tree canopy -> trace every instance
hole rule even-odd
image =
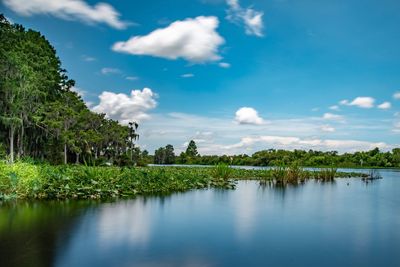
[[[0,151],[6,151],[12,163],[15,158],[28,157],[39,160],[45,160],[54,164],[75,162],[98,163],[107,161],[116,164],[132,164],[139,160],[140,153],[134,143],[138,136],[137,132],[138,124],[133,121],[127,125],[122,125],[111,119],[106,118],[106,114],[98,114],[91,111],[79,95],[72,90],[76,82],[67,76],[67,71],[61,67],[61,62],[53,46],[40,33],[17,24],[11,24],[2,14],[0,16]]]

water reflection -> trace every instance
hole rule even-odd
[[[68,241],[68,234],[77,222],[80,214],[83,210],[89,207],[94,207],[98,204],[94,202],[82,202],[78,201],[70,202],[36,202],[32,203],[26,202],[10,202],[1,204],[0,209],[0,250],[1,266],[52,266],[57,253],[57,247]]]
[[[254,188],[250,186],[244,186],[241,190],[236,193],[232,199],[233,203],[235,207],[235,233],[240,241],[245,241],[250,239],[253,233],[255,221],[257,216],[257,195],[254,191]]]
[[[124,202],[107,204],[100,208],[98,218],[98,232],[99,242],[102,247],[108,247],[113,246],[117,243],[128,243],[125,245],[146,245],[149,239],[151,232],[151,224],[152,220],[151,213],[151,205],[146,205],[146,199],[140,198],[133,201],[128,201]],[[120,230],[124,228],[124,232]]]
[[[400,173],[392,170],[380,171],[384,179],[374,181],[366,186],[360,178],[338,179],[334,182],[307,181],[304,185],[280,187],[273,184],[261,186],[256,182],[239,182],[236,190],[199,190],[162,197],[152,197],[118,201],[110,203],[84,202],[43,202],[0,205],[0,266],[292,266],[400,266],[400,230],[399,195]]]

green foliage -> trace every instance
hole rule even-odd
[[[336,176],[337,172],[337,169],[335,168],[323,168],[318,172],[316,173],[315,178],[318,179],[325,181],[333,181]]]
[[[318,172],[305,171],[295,166],[287,168],[280,168],[268,170],[247,170],[234,168],[221,164],[211,168],[199,167],[195,168],[179,167],[142,167],[138,168],[120,167],[98,167],[79,165],[65,165],[53,166],[46,164],[35,165],[31,163],[19,162],[11,165],[0,161],[0,200],[21,199],[102,199],[124,197],[132,197],[136,195],[159,194],[166,194],[196,189],[214,188],[231,189],[235,188],[235,179],[255,179],[265,183],[270,182],[285,185],[289,183],[296,184],[304,179],[319,177]],[[363,176],[358,173],[341,173],[337,172],[335,177]]]
[[[1,142],[0,144],[0,160],[2,160],[6,159],[7,156],[7,152],[5,147]]]
[[[221,163],[219,164],[218,164],[212,168],[212,174],[214,178],[226,180],[230,179],[232,174],[232,169],[229,165]]]
[[[155,151],[154,158],[154,163],[157,164],[174,164],[175,162],[175,158],[174,149],[172,145],[168,144],[165,148],[161,147]]]
[[[196,157],[198,154],[197,147],[194,140],[190,140],[190,141],[187,148],[185,153],[187,157]]]
[[[331,166],[340,167],[385,167],[400,167],[400,148],[396,148],[389,152],[382,152],[376,148],[370,151],[350,153],[339,154],[335,151],[330,151],[326,152],[310,150],[309,151],[299,150],[290,151],[270,149],[257,152],[250,156],[245,154],[241,155],[234,155],[230,156],[226,155],[219,156],[215,155],[199,155],[189,158],[184,152],[177,158],[177,162],[181,164],[215,165],[219,163],[241,166],[245,165],[250,166],[289,166],[293,164],[297,164],[304,167],[327,167]]]
[[[66,70],[61,68],[61,63],[53,46],[40,33],[23,27],[17,24],[10,24],[3,15],[0,15],[0,148],[0,158],[4,157],[4,149],[10,154],[10,162],[14,162],[14,153],[17,159],[24,157],[31,157],[35,159],[44,159],[53,164],[68,163],[82,163],[93,165],[98,161],[103,162],[109,162],[119,165],[133,165],[140,161],[145,164],[140,157],[140,152],[134,143],[138,138],[137,129],[139,125],[135,122],[131,122],[126,126],[121,125],[116,121],[105,118],[105,114],[98,114],[90,111],[80,96],[72,90],[75,82],[68,78]]]

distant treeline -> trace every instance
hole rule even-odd
[[[146,152],[142,153],[134,144],[138,136],[136,132],[138,126],[134,121],[123,127],[116,121],[106,118],[104,114],[100,114],[90,111],[82,99],[73,89],[75,82],[68,77],[66,70],[61,68],[61,63],[52,45],[39,32],[32,30],[26,30],[22,25],[12,24],[2,15],[0,16],[0,158],[6,158],[12,162],[17,158],[30,158],[49,162],[54,164],[75,162],[91,164],[109,162],[115,165],[128,165],[139,161],[142,155],[146,156]]]
[[[315,167],[321,166],[350,167],[400,167],[400,148],[396,148],[388,152],[382,152],[377,148],[369,151],[363,152],[348,153],[340,154],[336,151],[332,151],[326,152],[310,150],[309,151],[299,150],[292,151],[271,149],[260,151],[250,155],[243,154],[230,156],[226,155],[221,156],[213,155],[200,155],[197,151],[196,143],[192,140],[189,144],[187,150],[175,157],[173,145],[168,145],[164,148],[160,148],[155,151],[154,160],[154,164],[188,164],[211,165],[222,163],[233,165],[264,166],[289,166],[293,164]]]

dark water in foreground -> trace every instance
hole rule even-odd
[[[140,198],[109,203],[85,202],[41,202],[0,205],[0,266],[235,266],[386,266],[400,266],[400,172],[395,170],[379,170],[384,179],[365,184],[359,179],[339,179],[334,183],[318,183],[311,181],[301,186],[284,188],[260,188],[256,182],[239,182],[237,189],[233,191],[207,190],[195,191],[163,197]]]

